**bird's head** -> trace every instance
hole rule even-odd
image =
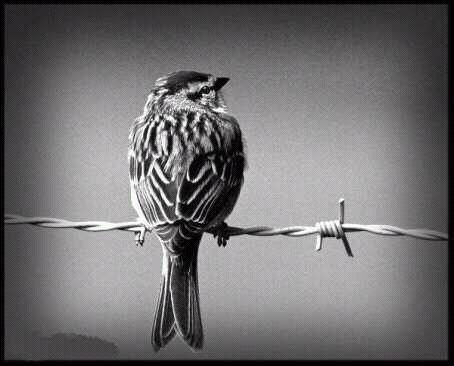
[[[196,111],[204,111],[208,110],[216,112],[226,112],[226,108],[222,94],[220,90],[230,79],[223,77],[215,77],[210,74],[201,73],[193,71],[178,71],[166,75],[158,79],[155,84],[154,95],[155,93],[155,101],[160,104],[161,108],[169,109],[175,111],[185,110]]]

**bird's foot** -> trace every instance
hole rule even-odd
[[[223,246],[224,248],[227,244],[228,239],[229,241],[230,236],[227,231],[228,227],[228,226],[224,221],[223,223],[217,226],[213,231],[213,235],[216,239],[217,236],[217,243],[219,247]]]
[[[139,246],[143,247],[143,245],[145,238],[146,228],[142,226],[139,230],[140,231],[137,231],[135,236],[136,246],[137,246],[141,245]]]

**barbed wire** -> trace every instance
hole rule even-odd
[[[424,229],[404,229],[389,225],[382,225],[368,224],[370,225],[344,223],[344,214],[345,206],[344,199],[339,199],[339,216],[338,220],[334,220],[317,222],[314,226],[293,226],[281,228],[276,228],[265,226],[243,228],[224,225],[223,227],[209,230],[206,231],[218,237],[218,245],[225,245],[227,239],[232,236],[246,235],[259,236],[271,236],[280,235],[294,237],[300,237],[308,235],[317,234],[317,242],[315,250],[320,251],[322,247],[322,239],[325,237],[335,237],[342,240],[346,251],[349,256],[354,257],[345,233],[352,232],[367,232],[379,235],[390,236],[407,236],[425,240],[438,241],[444,241],[448,240],[448,235],[444,233],[432,230]],[[50,228],[71,228],[91,232],[96,232],[118,230],[136,232],[136,243],[143,245],[147,229],[139,221],[134,221],[115,223],[100,221],[80,221],[78,222],[55,218],[45,217],[24,217],[19,215],[9,214],[4,214],[4,225],[27,224]]]

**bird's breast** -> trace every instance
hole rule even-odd
[[[238,124],[234,118],[230,116],[213,113],[186,112],[173,115],[164,116],[159,122],[150,127],[156,131],[152,135],[156,136],[153,142],[155,146],[150,147],[158,154],[166,156],[182,154],[207,154],[213,152],[229,155],[234,152],[242,151],[242,144],[241,131]]]

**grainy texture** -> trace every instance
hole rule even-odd
[[[332,219],[338,215],[333,203],[343,196],[348,204],[346,222],[390,224],[406,228],[427,227],[444,233],[448,230],[447,7],[442,5],[292,6],[47,6],[7,5],[5,22],[5,211],[24,215],[119,221],[135,216],[130,204],[127,151],[129,126],[140,110],[155,78],[178,69],[200,70],[232,78],[223,91],[229,109],[238,120],[246,140],[249,165],[240,199],[228,223],[234,226],[271,225],[276,227]],[[151,349],[149,333],[161,269],[159,242],[148,239],[144,248],[137,248],[129,233],[110,232],[93,234],[72,230],[54,230],[21,225],[5,227],[5,354],[22,354],[24,336],[36,330],[47,337],[56,333],[73,333],[102,339],[118,346],[118,358],[205,359],[274,359],[442,359],[447,357],[447,244],[401,237],[392,238],[359,233],[350,239],[356,258],[348,258],[336,239],[325,239],[322,253],[313,252],[313,238],[259,237],[244,236],[232,238],[226,248],[220,249],[209,235],[201,243],[199,253],[200,300],[206,339],[203,353],[193,355],[182,342],[175,342],[157,355]]]

